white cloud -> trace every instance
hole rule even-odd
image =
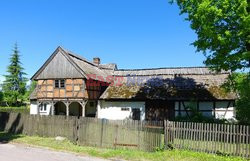
[[[4,76],[0,75],[0,85],[4,80],[5,79]]]
[[[4,78],[1,74],[0,76],[0,90],[2,90],[2,86],[1,85],[4,80]]]
[[[31,80],[28,80],[26,86],[30,86],[31,84]]]

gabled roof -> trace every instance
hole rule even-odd
[[[66,72],[63,74],[69,74],[70,77],[74,76],[75,77],[81,78],[82,77],[86,77],[86,75],[79,67],[69,56],[63,49],[59,46],[53,53],[46,61],[42,66],[31,78],[33,80],[41,79],[40,76],[43,73],[41,72],[45,72],[44,74],[45,76],[43,77],[47,77],[47,79],[51,78],[55,78],[58,76],[56,75],[59,71]],[[60,67],[58,63],[60,63],[63,61],[61,60],[58,62],[53,62],[52,70],[59,70],[53,74],[52,71],[45,71],[46,69],[54,59],[55,57],[59,57],[59,58],[64,60],[64,64],[65,64],[68,66],[70,65],[74,71],[75,72],[72,76],[72,72],[67,72],[63,70],[59,69]],[[64,69],[68,69],[68,67],[64,67],[66,68]]]
[[[35,80],[40,77],[39,76],[49,64],[49,62],[50,64],[58,53],[63,54],[63,55],[67,60],[74,68],[78,73],[72,75],[72,72],[64,72],[64,75],[67,75],[63,78],[69,77],[70,78],[84,78],[88,79],[88,74],[90,74],[104,77],[105,78],[107,77],[108,73],[107,73],[103,70],[99,69],[99,67],[95,64],[88,61],[82,57],[71,52],[59,46],[53,53],[49,58],[43,65],[34,75],[34,76],[30,79]],[[55,70],[60,67],[55,65],[53,68]],[[57,77],[52,75],[52,78],[54,78]],[[58,70],[61,72],[61,71],[59,68]],[[67,67],[66,70],[68,70]],[[51,73],[49,73],[50,74],[51,76]]]
[[[31,79],[35,80],[43,78],[45,79],[56,78],[61,72],[66,76],[60,78],[84,78],[88,79],[89,74],[101,77],[106,81],[107,76],[111,75],[117,77],[122,77],[123,81],[121,86],[109,86],[100,97],[102,99],[160,99],[186,100],[190,99],[207,100],[232,100],[236,98],[236,94],[226,92],[221,86],[226,80],[231,71],[227,71],[215,72],[206,67],[180,67],[162,68],[140,69],[117,69],[117,64],[101,64],[97,65],[74,53],[59,46]],[[57,57],[64,61],[64,63],[60,62],[53,62],[55,57]],[[49,69],[56,69],[56,72],[49,72],[47,68],[50,66],[50,62],[53,66]],[[129,82],[134,80],[138,80],[140,84],[129,84]],[[66,66],[62,71],[57,63]],[[48,72],[46,76],[41,77],[42,72]],[[35,97],[36,90],[31,95],[31,99]],[[100,79],[97,77],[93,79]]]

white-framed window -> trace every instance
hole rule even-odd
[[[46,112],[47,110],[47,104],[45,103],[43,103],[39,105],[40,111],[41,112]]]

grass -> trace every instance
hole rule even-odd
[[[237,157],[231,157],[219,156],[210,154],[194,152],[181,150],[161,151],[157,152],[150,152],[152,153],[147,152],[132,150],[119,150],[101,148],[91,147],[85,147],[76,145],[67,140],[61,141],[57,141],[53,138],[48,138],[35,136],[15,135],[7,134],[9,133],[0,132],[0,141],[2,140],[8,141],[14,143],[18,143],[30,145],[35,146],[46,147],[54,150],[71,152],[76,153],[82,155],[88,155],[102,158],[111,159],[122,159],[134,161],[140,161],[138,160],[145,161],[149,160],[156,161],[171,161],[175,160],[182,161],[243,161],[244,159]]]
[[[0,112],[12,112],[25,113],[29,113],[29,107],[27,106],[13,107],[4,107],[0,106]]]
[[[234,143],[228,143],[226,144],[222,141],[197,141],[185,139],[175,139],[175,147],[178,147],[178,145],[181,145],[183,148],[190,149],[190,148],[197,149],[195,148],[200,149],[197,147],[201,147],[210,151],[215,150],[219,152],[224,152],[227,154],[231,154],[235,152],[236,150],[236,146],[238,146]],[[248,149],[250,149],[250,144],[238,144],[239,146],[240,151],[246,154]],[[224,150],[225,148],[225,151]]]

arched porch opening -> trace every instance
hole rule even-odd
[[[66,105],[62,102],[58,102],[54,105],[55,109],[55,115],[66,115],[67,111],[66,113],[67,109],[66,111]]]
[[[70,102],[69,109],[69,115],[72,116],[82,116],[82,107],[80,103],[78,102],[72,102],[71,104]]]

